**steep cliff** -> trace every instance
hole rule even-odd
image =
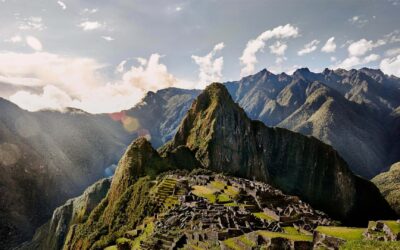
[[[368,220],[393,217],[394,213],[373,184],[353,174],[349,169],[346,163],[333,148],[312,137],[305,136],[280,128],[270,128],[257,121],[251,121],[240,107],[234,103],[226,88],[222,84],[212,83],[204,92],[198,96],[182,122],[173,140],[160,149],[161,154],[171,151],[180,146],[185,146],[194,152],[196,158],[206,168],[216,171],[220,171],[243,177],[252,178],[268,182],[287,193],[297,195],[317,208],[323,210],[333,217],[349,224],[365,224]]]
[[[38,229],[37,229],[32,241],[24,243],[17,248],[21,250],[38,249],[42,250],[57,249],[62,249],[67,234],[71,225],[85,222],[92,211],[101,201],[106,195],[110,187],[111,179],[103,179],[88,187],[81,196],[68,200],[65,204],[57,208],[53,213],[52,219]]]

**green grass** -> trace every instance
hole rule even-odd
[[[227,189],[224,190],[224,192],[228,195],[233,198],[234,197],[239,193],[239,190],[236,188],[232,186],[228,186]]]
[[[364,228],[360,228],[340,227],[339,227],[320,226],[316,228],[316,231],[334,237],[340,238],[346,240],[359,240],[363,239],[363,234],[366,229]]]
[[[277,221],[272,217],[263,212],[256,212],[258,213],[253,213],[253,215],[261,219],[267,220],[270,221]]]
[[[224,244],[230,248],[236,250],[243,250],[241,249],[243,248],[239,247],[238,242],[239,241],[245,245],[249,247],[255,247],[256,245],[256,243],[250,240],[246,235],[242,235],[242,236],[231,238],[228,239],[224,241]]]
[[[340,247],[340,250],[396,250],[400,249],[400,242],[396,241],[392,242],[374,241],[368,240],[354,240],[352,241],[348,241]]]
[[[276,238],[281,237],[279,238],[284,238],[295,241],[310,241],[310,243],[313,239],[313,236],[309,235],[299,234],[280,233],[267,231],[259,231],[258,233],[263,236],[270,238]]]
[[[109,246],[103,249],[106,250],[118,250],[117,246],[115,245],[111,246]]]
[[[214,195],[214,190],[211,189],[205,186],[193,186],[193,189],[195,190],[192,191],[194,195],[205,198],[211,203],[215,203],[216,199],[216,195]]]
[[[215,194],[216,190],[216,189],[208,187],[209,186],[193,186],[193,189],[195,189],[191,192],[197,196],[205,198],[211,203],[215,203],[216,201],[223,202],[230,202],[231,200],[228,195],[224,194],[224,193],[217,195]]]
[[[235,206],[235,207],[239,205],[235,202],[231,202],[229,203],[225,203],[224,206],[233,206],[231,207]]]
[[[132,249],[140,249],[140,243],[141,241],[145,241],[154,231],[154,224],[153,222],[149,222],[145,227],[143,233],[134,240],[131,245],[132,247]]]
[[[383,223],[387,225],[394,234],[396,234],[400,233],[400,223],[399,223],[395,221],[382,221]]]
[[[224,194],[220,194],[219,196],[218,194],[217,200],[220,202],[229,202],[232,200],[227,196],[229,195]]]
[[[220,190],[223,190],[226,184],[224,182],[220,181],[212,181],[210,184],[212,187]]]
[[[289,234],[295,235],[296,234],[301,234],[296,228],[292,227],[283,227],[284,231]]]

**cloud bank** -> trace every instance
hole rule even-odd
[[[31,111],[36,111],[42,109],[51,109],[62,110],[68,107],[75,107],[93,113],[113,112],[133,107],[144,96],[147,91],[155,91],[161,88],[172,87],[185,87],[184,83],[168,72],[167,67],[160,62],[161,56],[157,54],[153,54],[147,59],[140,62],[138,66],[133,66],[126,70],[122,68],[119,73],[121,79],[109,82],[100,72],[106,66],[93,59],[69,57],[45,52],[37,52],[28,54],[8,52],[1,52],[0,57],[0,81],[15,86],[18,90],[7,98],[21,107]],[[31,92],[27,87],[32,88]]]

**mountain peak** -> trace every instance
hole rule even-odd
[[[197,161],[205,168],[218,172],[224,172],[236,176],[265,181],[290,194],[298,195],[318,208],[326,211],[334,217],[357,224],[382,214],[392,215],[392,211],[377,190],[372,184],[353,175],[346,163],[332,147],[314,138],[307,137],[282,128],[271,128],[258,121],[253,121],[249,119],[244,111],[233,101],[224,85],[217,83],[212,83],[197,98],[183,120],[173,140],[160,150],[164,152],[171,152],[179,147],[184,147],[192,151]],[[364,197],[358,190],[368,190],[368,197]],[[360,212],[362,207],[368,208]],[[375,210],[380,206],[380,211]],[[357,197],[362,197],[361,201]]]
[[[203,94],[207,96],[212,100],[220,102],[225,100],[229,99],[233,101],[228,91],[224,85],[220,83],[215,82],[208,85],[203,93]]]
[[[129,145],[126,151],[123,156],[119,162],[111,185],[110,192],[110,197],[118,196],[129,186],[133,184],[139,177],[143,176],[148,175],[152,176],[168,169],[169,167],[161,158],[158,153],[151,145],[149,141],[144,137],[139,137]]]
[[[305,67],[304,68],[300,68],[295,71],[294,74],[299,74],[308,73],[312,72],[308,69],[310,68]]]
[[[220,83],[214,82],[207,86],[205,90],[199,95],[192,105],[191,109],[189,110],[188,115],[194,115],[207,110],[211,111],[221,106],[226,106],[224,108],[236,106],[231,96],[228,91],[224,85]]]

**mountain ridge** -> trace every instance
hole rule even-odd
[[[322,209],[335,218],[355,224],[365,222],[367,217],[373,218],[378,215],[374,209],[379,207],[383,214],[392,214],[388,205],[373,184],[352,174],[346,163],[333,148],[312,137],[308,137],[280,128],[268,128],[262,122],[250,120],[242,109],[232,99],[223,84],[213,83],[206,88],[193,103],[191,108],[183,120],[173,140],[159,150],[162,154],[180,146],[185,146],[194,152],[196,158],[204,167],[214,171],[220,171],[243,177],[265,181],[289,194],[297,195],[317,208]],[[375,197],[370,200],[363,194],[363,189],[368,190],[368,195]]]

